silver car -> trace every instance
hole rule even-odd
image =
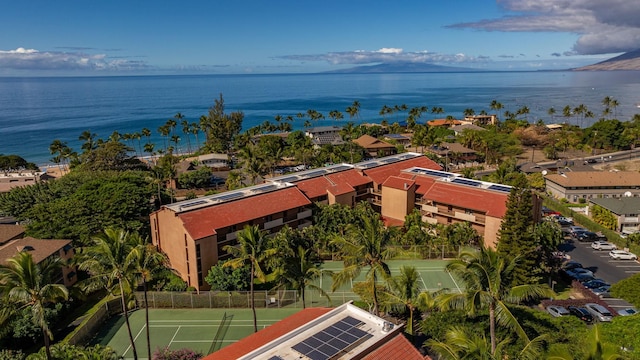
[[[595,250],[616,250],[617,246],[616,245],[609,242],[603,241],[596,241],[591,244],[591,248]]]
[[[547,307],[547,311],[550,314],[554,317],[559,317],[566,316],[570,315],[570,312],[565,308],[561,306],[558,306],[552,305]]]
[[[595,303],[586,303],[585,308],[592,314],[594,318],[602,322],[608,322],[612,321],[613,316],[611,312],[603,306]]]
[[[627,251],[621,250],[610,250],[609,255],[612,259],[617,260],[637,260],[637,256],[634,254]]]

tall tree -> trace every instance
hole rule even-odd
[[[134,249],[138,245],[131,233],[122,229],[107,228],[100,234],[93,237],[93,245],[80,249],[78,256],[79,260],[79,269],[87,272],[90,276],[81,282],[81,287],[87,291],[93,291],[103,288],[115,295],[120,295],[123,312],[134,359],[138,358],[136,347],[130,324],[128,310],[128,298],[134,284],[133,280],[138,270],[138,252]]]
[[[229,114],[225,113],[224,97],[220,94],[219,99],[214,100],[214,105],[209,110],[208,114],[205,118],[201,118],[201,124],[206,135],[206,146],[212,151],[229,154],[231,148],[235,137],[239,134],[244,116],[243,112],[233,112]]]
[[[391,301],[393,305],[400,306],[405,313],[408,313],[406,328],[406,332],[410,335],[414,335],[414,315],[416,311],[432,309],[435,307],[435,298],[425,289],[421,289],[419,283],[421,279],[419,274],[415,267],[411,266],[401,266],[399,275],[389,278],[389,288],[387,298]]]
[[[535,241],[533,234],[533,196],[527,180],[523,174],[519,174],[513,181],[513,187],[510,193],[506,204],[507,208],[501,224],[498,243],[497,250],[501,256],[514,258],[517,256],[523,256],[519,266],[513,271],[512,285],[519,285],[536,282],[534,276],[537,265],[533,254],[536,250]]]
[[[322,296],[326,297],[329,302],[331,301],[329,296],[320,286],[316,285],[316,281],[323,276],[323,271],[320,266],[320,262],[316,255],[313,248],[304,246],[300,244],[296,247],[287,249],[284,255],[280,270],[277,276],[280,281],[280,286],[285,286],[297,291],[301,298],[303,307],[306,308],[306,298],[305,293],[308,288],[317,292]]]
[[[256,281],[263,282],[267,282],[267,274],[265,270],[264,261],[270,257],[275,255],[277,251],[276,247],[272,247],[265,231],[260,230],[259,226],[255,225],[251,226],[247,226],[239,232],[237,238],[238,246],[226,245],[223,249],[234,257],[223,265],[238,268],[247,264],[250,268],[250,304],[253,315],[254,332],[258,332],[257,323],[257,317],[255,307],[255,301],[254,284]]]
[[[8,259],[6,265],[0,265],[0,294],[5,302],[13,304],[21,309],[30,308],[33,320],[42,330],[47,359],[51,359],[50,345],[53,335],[45,317],[45,309],[47,304],[54,303],[68,299],[68,290],[64,285],[53,282],[59,276],[61,263],[60,258],[53,258],[47,259],[39,264],[35,263],[30,252],[20,252],[15,257]]]
[[[154,246],[145,238],[136,233],[131,233],[131,241],[135,246],[132,250],[136,260],[134,274],[137,278],[138,282],[141,282],[143,286],[145,313],[145,324],[148,359],[152,358],[150,338],[150,331],[148,299],[147,293],[148,289],[148,284],[161,270],[169,268],[169,262],[167,257]]]
[[[366,277],[372,292],[374,314],[379,314],[379,307],[377,293],[377,287],[378,279],[388,279],[390,275],[389,265],[385,262],[396,254],[390,246],[392,241],[392,234],[390,230],[385,228],[377,213],[366,213],[359,218],[360,224],[350,224],[347,228],[346,236],[339,236],[330,241],[338,250],[344,263],[343,270],[333,275],[332,291],[354,279],[366,268]]]
[[[464,285],[464,291],[460,293],[448,293],[440,295],[436,300],[441,310],[445,311],[451,309],[465,310],[470,316],[475,316],[480,309],[489,309],[489,323],[492,354],[496,352],[497,343],[496,334],[496,323],[512,330],[528,345],[531,341],[506,304],[516,304],[526,300],[553,296],[553,292],[548,287],[536,284],[532,285],[528,284],[515,286],[511,285],[514,271],[519,265],[521,257],[504,257],[494,250],[489,248],[482,247],[478,249],[465,249],[461,251],[458,257],[447,265],[447,270],[459,278]]]

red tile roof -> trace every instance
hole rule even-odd
[[[388,227],[402,227],[404,226],[404,222],[403,220],[395,219],[387,217],[382,217],[382,220],[385,226]]]
[[[291,187],[282,189],[237,200],[187,212],[178,214],[184,225],[184,227],[194,240],[203,238],[215,234],[215,230],[230,226],[234,224],[240,224],[245,222],[299,207],[311,204],[308,198],[295,187]]]
[[[448,119],[436,119],[434,120],[429,121],[426,123],[430,126],[451,126],[463,124],[460,120]]]
[[[366,149],[391,148],[395,148],[395,146],[391,144],[366,134],[352,141]]]
[[[483,189],[479,189],[467,186],[461,186],[449,183],[438,181],[429,189],[423,197],[428,200],[432,200],[439,203],[450,204],[463,208],[485,212],[488,216],[497,217],[503,217],[506,212],[506,205],[508,194],[505,194]]]
[[[424,156],[417,157],[394,163],[377,167],[375,168],[364,170],[364,174],[370,177],[377,184],[382,184],[389,176],[398,176],[401,172],[401,170],[413,167],[419,167],[437,170],[442,170],[441,166]]]
[[[315,178],[294,182],[301,191],[311,199],[324,195],[329,191],[333,194],[337,195],[352,191],[354,186],[355,187],[373,182],[368,177],[364,176],[356,170],[351,169],[349,170],[343,171]],[[343,186],[347,184],[347,188]]]
[[[334,309],[331,308],[307,308],[251,335],[233,344],[227,346],[205,357],[203,360],[229,360],[236,359],[250,352],[259,348],[264,345],[325,314]]]
[[[421,360],[432,359],[428,356],[424,356],[406,339],[401,332],[378,348],[361,359],[366,360]]]
[[[416,191],[417,194],[424,195],[428,190],[428,189],[432,187],[436,180],[435,178],[427,176],[420,176],[412,174],[406,173],[401,173],[400,177],[414,180],[417,186]]]
[[[406,190],[408,189],[415,184],[415,181],[413,180],[397,176],[390,176],[383,184],[383,186],[401,190]]]

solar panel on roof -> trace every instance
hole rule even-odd
[[[377,163],[375,162],[368,162],[366,163],[360,164],[359,166],[363,168],[367,168],[372,167],[377,165]]]
[[[305,174],[301,174],[305,177],[315,177],[323,175],[326,171],[325,170],[321,170],[319,171],[315,171]]]
[[[463,178],[456,178],[450,181],[453,183],[455,183],[464,185],[477,187],[481,185],[482,183],[478,181],[471,180]]]
[[[455,175],[451,173],[428,169],[416,168],[411,170],[411,172],[423,174],[436,177],[448,177],[446,178],[454,177]]]
[[[200,205],[206,204],[208,202],[205,200],[198,200],[200,201],[196,201],[180,205],[180,208],[185,209],[183,208],[188,208]]]
[[[216,197],[216,199],[221,200],[229,200],[241,197],[245,196],[244,195],[242,192],[238,192],[236,193],[232,193],[226,194],[219,196]]]
[[[385,163],[390,163],[398,161],[398,159],[392,158],[388,158],[380,160],[380,162]]]
[[[357,345],[373,336],[357,327],[365,323],[350,316],[348,316],[333,324],[291,347],[292,349],[313,360],[324,360],[339,357],[340,354],[345,354]]]
[[[510,193],[511,191],[511,187],[502,185],[492,185],[488,187],[488,189],[493,190]]]
[[[347,170],[352,168],[351,167],[346,165],[343,165],[330,169],[336,172]]]
[[[291,177],[287,177],[279,179],[280,182],[287,182],[294,181],[298,179],[298,176],[289,176]]]
[[[276,185],[268,185],[266,186],[265,186],[257,188],[254,189],[255,192],[260,192],[260,193],[274,190],[278,188],[278,186]]]

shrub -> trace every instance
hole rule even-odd
[[[610,290],[611,294],[616,297],[621,298],[627,301],[637,307],[640,307],[640,274],[637,274],[622,280],[612,286]]]
[[[167,347],[157,349],[152,355],[152,360],[197,360],[202,358],[204,354],[185,348],[176,350],[172,350]]]

